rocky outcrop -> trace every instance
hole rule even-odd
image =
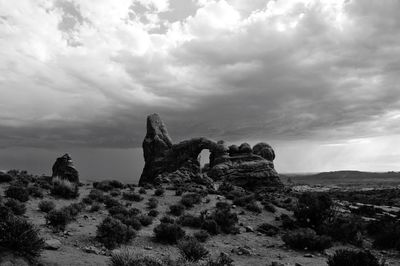
[[[73,165],[71,158],[68,154],[64,154],[64,155],[58,158],[57,159],[52,168],[52,177],[59,177],[60,179],[64,179],[77,183],[79,182],[79,174],[78,172]]]
[[[226,180],[236,185],[251,189],[259,187],[272,186],[282,186],[278,175],[274,168],[273,161],[275,155],[271,146],[265,143],[259,143],[252,148],[248,143],[244,143],[239,146],[233,145],[227,147],[224,141],[215,142],[206,138],[202,137],[186,140],[173,145],[165,126],[158,114],[152,114],[147,119],[147,133],[143,143],[143,148],[145,164],[139,183],[141,185],[145,183],[154,183],[171,182],[176,183],[194,181],[198,183],[211,184],[212,180]],[[199,155],[203,149],[208,149],[210,153],[208,169],[206,173],[202,173],[200,168]]]

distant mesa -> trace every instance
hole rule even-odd
[[[68,154],[64,154],[64,155],[56,159],[56,160],[52,168],[52,177],[58,177],[61,179],[65,179],[71,182],[78,183],[79,181],[79,174],[77,170],[76,170],[74,166],[71,158]]]
[[[158,114],[152,114],[147,117],[147,132],[142,145],[144,154],[145,164],[142,174],[140,178],[139,185],[147,183],[178,183],[194,181],[206,184],[210,184],[214,181],[228,181],[236,185],[251,189],[268,186],[273,187],[281,187],[282,185],[277,172],[275,171],[273,161],[275,158],[275,154],[271,146],[265,143],[258,143],[252,148],[248,143],[244,143],[239,146],[233,145],[227,147],[224,141],[215,142],[204,137],[199,137],[173,144],[166,127]],[[199,155],[204,148],[210,151],[209,162],[206,171],[200,167]]]

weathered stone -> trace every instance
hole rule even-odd
[[[57,159],[52,168],[52,177],[59,177],[59,178],[68,180],[71,182],[75,182],[75,183],[79,182],[79,174],[78,172],[73,165],[71,158],[68,154],[64,154],[64,155],[58,158]]]
[[[45,241],[45,249],[52,250],[58,250],[61,246],[62,245],[60,241],[56,239],[50,239]]]
[[[202,137],[186,140],[173,145],[169,136],[166,127],[157,114],[152,114],[147,119],[147,132],[143,144],[143,148],[145,164],[139,183],[141,185],[148,183],[175,183],[194,182],[212,187],[212,180],[225,180],[243,188],[252,189],[261,188],[266,186],[277,187],[281,187],[282,185],[276,172],[272,161],[275,155],[272,149],[268,144],[262,143],[257,144],[253,149],[246,143],[241,144],[240,147],[233,145],[228,148],[223,141],[215,142],[206,138]],[[209,165],[203,171],[207,168],[207,172],[201,173],[199,155],[204,148],[210,150]]]

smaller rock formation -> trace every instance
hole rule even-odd
[[[61,179],[65,179],[71,182],[78,183],[79,181],[79,174],[78,172],[73,165],[71,158],[68,154],[64,154],[64,155],[58,158],[57,159],[52,168],[52,177],[58,177]]]

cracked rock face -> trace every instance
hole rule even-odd
[[[58,177],[61,179],[65,179],[71,182],[78,183],[79,181],[79,174],[78,172],[73,165],[71,158],[68,154],[64,154],[64,155],[58,158],[57,159],[52,168],[52,177]]]
[[[242,187],[253,189],[267,186],[278,187],[282,186],[278,175],[274,168],[273,161],[275,154],[271,146],[265,143],[256,144],[252,149],[249,144],[244,143],[239,146],[233,145],[227,147],[223,141],[215,142],[206,138],[202,137],[186,140],[173,145],[165,126],[158,114],[153,114],[147,117],[147,132],[143,144],[143,148],[145,164],[139,183],[141,185],[145,183],[149,183],[172,182],[176,183],[193,181],[207,184],[211,184],[213,180],[225,180]],[[201,173],[199,155],[204,148],[210,151],[210,161],[207,173]]]

